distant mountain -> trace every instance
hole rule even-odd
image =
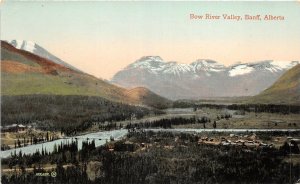
[[[172,61],[170,62],[166,62],[158,56],[146,56],[141,58],[115,74],[111,81],[113,83],[128,88],[132,88],[140,86],[145,87],[162,96],[172,99],[194,99],[206,97],[222,97],[245,96],[250,96],[255,95],[266,89],[276,81],[285,71],[299,63],[298,61],[264,61],[253,63],[240,63],[227,67],[212,60],[200,59],[190,64],[183,64]]]
[[[300,65],[298,64],[286,72],[270,87],[258,95],[252,98],[251,99],[252,102],[261,103],[265,103],[292,104],[296,104],[300,105]]]
[[[155,107],[161,107],[162,103],[166,106],[172,102],[146,89],[143,89],[143,93],[133,93],[136,95],[131,95],[131,91],[111,84],[95,77],[78,71],[63,65],[57,63],[24,50],[18,49],[6,42],[1,41],[1,79],[2,95],[16,95],[39,94],[68,95],[100,96],[112,101],[116,101],[138,105],[143,105]]]
[[[31,41],[21,40],[7,40],[6,42],[11,44],[12,45],[16,48],[22,50],[27,51],[34,54],[39,56],[50,60],[56,63],[64,66],[71,69],[78,71],[80,71],[80,70],[69,64],[63,61],[49,52],[45,49],[39,45]]]

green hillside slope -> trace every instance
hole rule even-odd
[[[41,94],[65,95],[99,96],[109,100],[123,102],[132,104],[149,105],[156,107],[161,106],[161,102],[169,103],[170,101],[151,92],[151,97],[147,97],[148,101],[143,101],[135,96],[132,97],[128,90],[111,84],[88,74],[75,71],[58,64],[25,51],[17,49],[5,42],[1,42],[1,69],[2,95],[18,95]]]
[[[300,104],[300,65],[296,65],[296,66],[292,68],[285,73],[269,88],[264,91],[260,94],[252,98],[251,101],[257,103],[261,102],[262,103],[268,103],[289,104]]]

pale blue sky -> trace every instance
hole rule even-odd
[[[11,2],[7,1],[1,4],[1,39],[21,39],[34,41],[69,63],[93,75],[109,79],[113,74],[135,60],[145,55],[159,55],[166,60],[173,60],[183,63],[189,63],[199,58],[210,58],[227,65],[240,61],[247,62],[269,59],[280,60],[300,60],[300,2],[294,2]],[[201,21],[190,20],[188,16],[192,13],[200,15],[208,13],[215,15],[232,14],[244,16],[246,14],[254,15],[259,14],[263,15],[268,14],[285,16],[285,21],[262,21],[258,22],[244,21],[211,21],[207,20]]]

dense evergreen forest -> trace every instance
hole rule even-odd
[[[2,175],[2,183],[68,183],[72,184],[77,183],[88,183],[127,184],[156,183],[160,184],[177,183],[187,184],[200,183],[288,183],[295,183],[300,176],[300,164],[290,164],[284,161],[286,157],[287,152],[285,145],[280,148],[255,148],[251,149],[235,146],[209,145],[197,143],[199,136],[194,134],[182,133],[161,132],[155,133],[151,131],[135,131],[129,133],[126,140],[119,141],[96,148],[93,141],[86,141],[83,145],[83,149],[78,151],[76,140],[66,144],[57,146],[51,154],[44,150],[31,156],[25,156],[21,153],[17,153],[10,158],[4,159],[1,165],[8,165],[12,168],[16,167],[21,168],[22,172],[18,174],[16,172],[10,176],[6,175]],[[47,163],[57,163],[56,168],[51,169],[57,173],[57,177],[38,177],[35,173],[46,172],[41,165]],[[25,168],[34,165],[34,170],[28,173]],[[68,164],[71,166],[63,167]]]
[[[178,125],[197,124],[202,124],[204,129],[205,127],[206,129],[206,123],[211,123],[213,124],[213,128],[217,128],[217,124],[215,120],[213,121],[209,118],[205,116],[203,116],[198,118],[194,117],[189,118],[177,117],[173,118],[156,120],[152,121],[141,122],[133,124],[129,123],[131,124],[126,125],[127,130],[128,129],[139,128],[165,128],[165,129],[169,128],[173,128],[173,126]],[[218,115],[218,120],[221,119],[225,119],[227,120],[233,116],[229,114],[223,114],[219,117]]]
[[[232,104],[228,105],[222,104],[202,104],[194,102],[184,101],[176,101],[172,104],[174,108],[202,108],[206,107],[207,108],[220,109],[224,109],[224,108],[232,110],[241,110],[249,112],[262,112],[275,113],[288,114],[293,113],[295,114],[300,113],[300,105],[291,105],[285,104],[287,105],[273,104]]]
[[[41,129],[50,130],[62,130],[63,133],[69,134],[87,129],[94,122],[106,122],[104,121],[112,122],[130,119],[133,115],[138,119],[151,114],[161,114],[162,112],[154,109],[150,109],[143,107],[135,106],[109,101],[101,97],[85,96],[71,96],[49,95],[23,95],[19,96],[2,96],[1,106],[6,108],[1,108],[1,121],[3,126],[16,123],[19,124],[29,124],[36,123]]]

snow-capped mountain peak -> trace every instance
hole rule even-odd
[[[184,73],[189,73],[190,76],[195,77],[200,71],[211,72],[216,72],[223,71],[225,67],[224,65],[219,65],[216,61],[208,60],[198,60],[190,64],[179,63],[175,61],[164,61],[161,57],[157,56],[144,56],[133,63],[126,67],[126,69],[133,69],[138,68],[146,70],[151,73],[153,73],[157,74],[161,72],[165,74],[169,74],[177,76],[179,76]]]
[[[231,69],[227,72],[229,72],[229,76],[232,77],[236,76],[241,75],[249,74],[255,71],[265,72],[269,72],[274,73],[278,72],[291,68],[300,63],[297,61],[281,61],[265,60],[267,61],[262,61],[251,63],[243,63],[237,64],[230,66]]]
[[[14,40],[6,40],[6,42],[10,44],[16,48],[22,50],[27,51],[34,54],[52,61],[53,62],[57,64],[59,64],[76,71],[81,72],[80,70],[65,62],[60,59],[54,55],[47,51],[47,50],[40,46],[36,43],[32,41],[20,40],[16,40],[16,39]]]
[[[36,47],[37,44],[31,41],[21,40],[8,40],[6,41],[15,47],[15,48],[23,50],[30,52],[35,52],[33,51],[37,48]]]
[[[192,69],[191,65],[187,64],[180,63],[174,62],[167,62],[164,68],[163,73],[173,74],[179,76],[180,76],[181,73],[190,72],[192,71]]]
[[[172,61],[165,62],[161,57],[157,56],[144,56],[128,66],[126,69],[133,69],[137,68],[141,69],[146,70],[151,73],[157,74],[162,73],[169,74],[177,76],[183,75],[187,72],[190,77],[194,78],[203,74],[210,76],[215,75],[211,73],[226,73],[230,77],[234,77],[253,73],[255,71],[276,73],[277,72],[288,69],[294,66],[300,62],[296,61],[278,61],[268,60],[250,63],[238,63],[227,67],[215,61],[208,59],[199,59],[195,61],[190,64],[185,64]]]
[[[137,68],[146,69],[150,71],[150,72],[155,71],[155,74],[157,70],[161,70],[165,63],[161,57],[157,56],[145,56],[137,60],[133,63],[126,67],[126,69]]]
[[[193,66],[195,72],[199,72],[203,71],[207,72],[220,72],[225,70],[226,68],[225,66],[216,62],[216,61],[204,59],[199,59],[194,62],[192,64],[191,62],[191,66]],[[209,75],[211,74],[207,73],[207,76],[211,76]]]
[[[144,62],[163,62],[163,59],[159,56],[145,56],[141,58],[136,61],[135,63]]]

